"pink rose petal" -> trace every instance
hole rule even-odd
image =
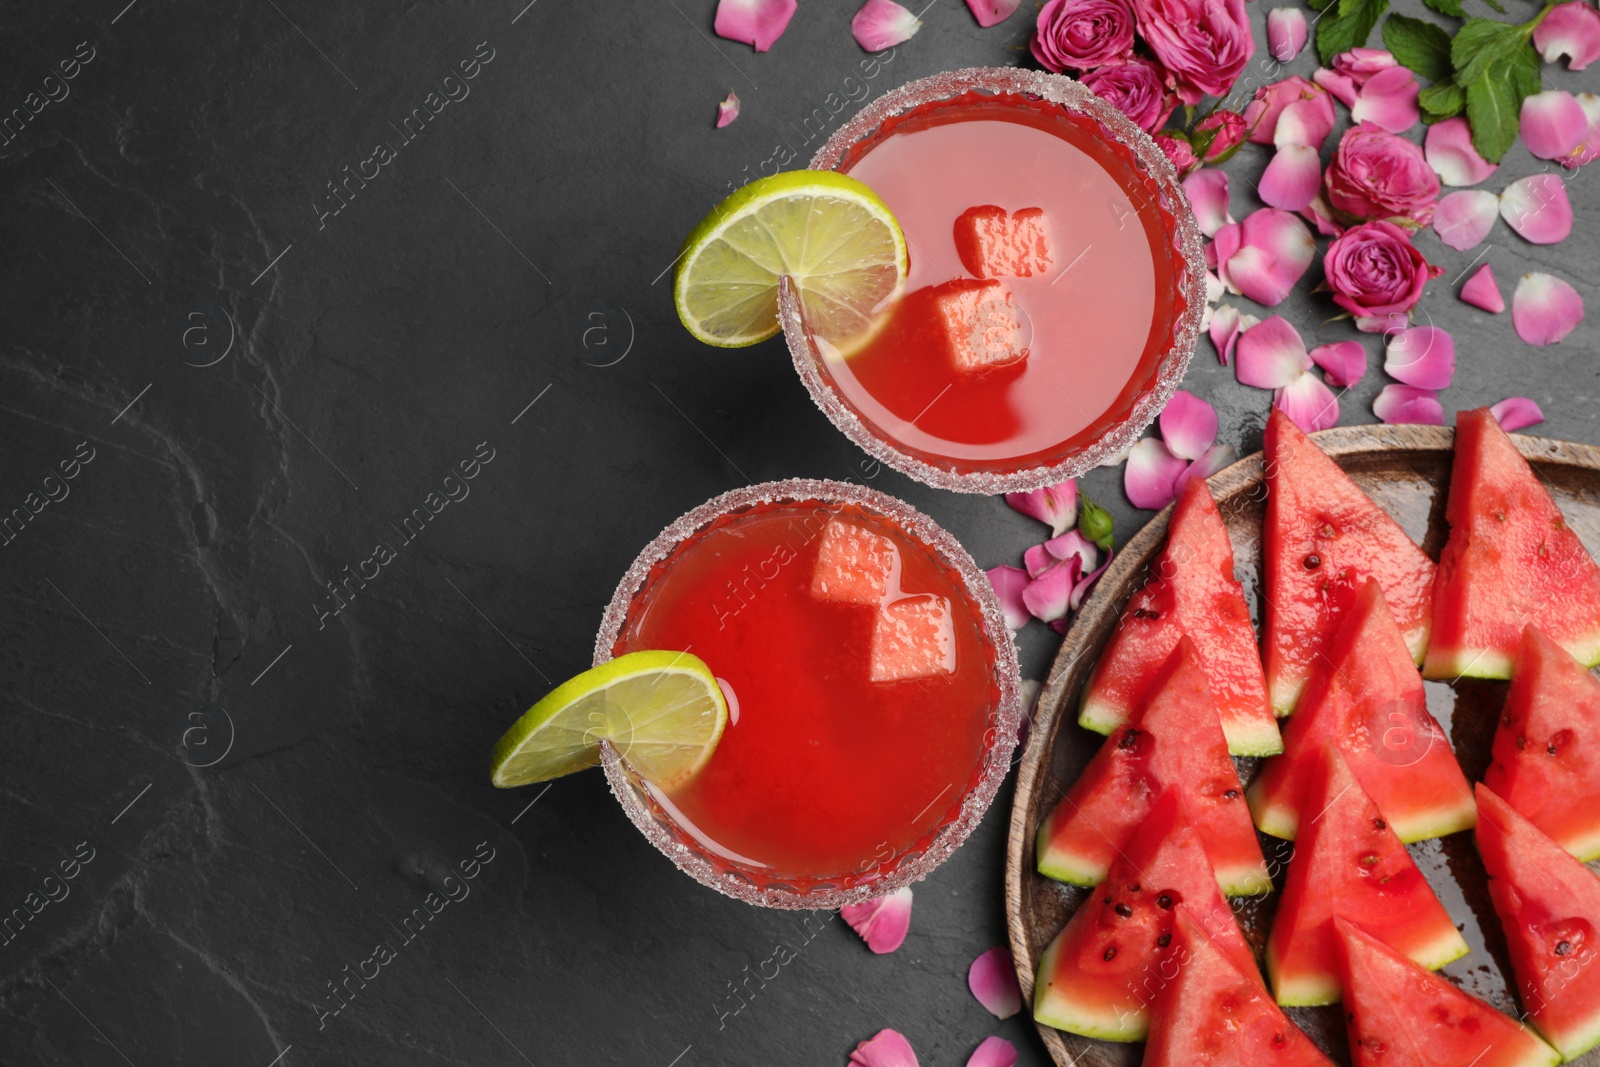
[[[1319,67],[1312,76],[1315,83],[1336,98],[1347,107],[1353,106],[1357,98],[1357,87],[1352,77]]]
[[[1204,330],[1209,330],[1211,320],[1216,308],[1216,304],[1227,292],[1226,288],[1221,281],[1212,271],[1208,269],[1205,276],[1206,280],[1206,303],[1201,317],[1200,328]]]
[[[1024,605],[1033,617],[1047,623],[1054,622],[1065,618],[1069,611],[1072,591],[1080,575],[1078,559],[1071,559],[1049,567],[1029,582],[1022,595]]]
[[[1530,153],[1541,159],[1556,160],[1571,156],[1582,147],[1589,129],[1589,119],[1582,106],[1572,94],[1563,90],[1548,90],[1526,97],[1523,101],[1520,114],[1520,134]]]
[[[1294,59],[1304,47],[1307,37],[1307,22],[1303,10],[1296,7],[1280,7],[1268,12],[1266,23],[1268,50],[1273,59],[1285,63]]]
[[[884,1029],[869,1040],[861,1042],[851,1054],[849,1063],[858,1067],[919,1067],[916,1055],[910,1044],[903,1035],[893,1029]]]
[[[1309,356],[1313,363],[1323,369],[1326,382],[1337,388],[1347,388],[1356,384],[1364,374],[1367,364],[1367,355],[1364,347],[1360,342],[1346,341],[1321,345],[1310,350]]]
[[[1344,234],[1344,228],[1335,218],[1331,207],[1320,192],[1306,208],[1300,211],[1301,216],[1313,224],[1322,236],[1336,238]]]
[[[1014,1067],[1018,1059],[1018,1052],[1012,1043],[1001,1037],[993,1035],[986,1038],[977,1048],[967,1062],[967,1067]]]
[[[987,570],[986,574],[996,594],[1008,627],[1013,630],[1020,630],[1028,621],[1029,613],[1022,599],[1022,594],[1029,580],[1027,572],[1018,567],[1003,565]]]
[[[1541,346],[1557,343],[1573,331],[1584,317],[1584,303],[1578,292],[1566,281],[1541,272],[1534,272],[1521,276],[1512,298],[1512,321],[1518,336],[1531,345]]]
[[[1279,209],[1262,208],[1247,216],[1239,226],[1239,249],[1225,260],[1221,260],[1223,238],[1230,228],[1225,226],[1217,235],[1219,277],[1233,290],[1263,305],[1274,306],[1284,299],[1310,266],[1315,250],[1314,240],[1305,224],[1293,214]]]
[[[1483,159],[1472,144],[1470,126],[1464,118],[1457,117],[1444,120],[1429,127],[1425,140],[1425,158],[1445,186],[1464,187],[1478,184],[1494,173],[1499,167]]]
[[[1010,17],[1020,6],[1022,0],[966,0],[969,9],[981,27],[987,28],[996,25]]]
[[[1296,100],[1287,105],[1279,116],[1272,142],[1278,148],[1293,144],[1320,150],[1333,128],[1334,115],[1326,94],[1318,94],[1317,98]]]
[[[1509,433],[1540,423],[1545,419],[1542,410],[1536,402],[1526,397],[1509,397],[1491,406],[1490,410],[1502,429]]]
[[[1174,496],[1180,493],[1189,480],[1195,478],[1206,479],[1236,461],[1237,453],[1233,446],[1226,444],[1215,444],[1203,456],[1189,464],[1176,480],[1174,484]]]
[[[1010,493],[1005,495],[1006,503],[1014,510],[1045,523],[1051,527],[1053,536],[1058,536],[1070,529],[1077,521],[1078,507],[1078,490],[1074,480],[1069,480],[1026,493]]]
[[[1170,452],[1177,457],[1188,460],[1198,460],[1215,442],[1218,425],[1216,413],[1211,404],[1187,391],[1177,390],[1159,417],[1160,433]]]
[[[1436,233],[1445,245],[1458,250],[1469,249],[1484,241],[1500,212],[1500,200],[1496,195],[1485,190],[1460,190],[1446,195],[1438,202],[1432,224]]]
[[[1280,146],[1264,172],[1257,190],[1264,202],[1272,207],[1293,211],[1298,211],[1309,207],[1321,188],[1322,170],[1318,150],[1311,147],[1293,144]]]
[[[1265,389],[1283,388],[1295,381],[1313,364],[1300,335],[1288,321],[1277,315],[1273,315],[1244,333],[1237,343],[1236,376],[1242,384]]]
[[[1164,507],[1175,498],[1175,482],[1187,466],[1185,461],[1173,455],[1160,439],[1147,437],[1136,442],[1129,454],[1124,473],[1124,488],[1129,501],[1136,507],[1153,510]]]
[[[1030,580],[1037,579],[1054,567],[1060,562],[1052,556],[1043,544],[1031,546],[1025,550],[1023,556],[1025,573]]]
[[[1600,58],[1600,13],[1590,4],[1581,0],[1574,0],[1552,8],[1532,34],[1532,40],[1545,62],[1553,63],[1563,57],[1567,57],[1569,70],[1581,71],[1590,63]]]
[[[776,40],[783,34],[798,6],[797,0],[719,0],[714,22],[714,32],[727,39],[751,44],[758,53],[768,51]]]
[[[886,896],[846,906],[840,910],[841,917],[858,933],[873,953],[884,954],[894,951],[902,945],[908,932],[913,900],[912,891],[908,886]]]
[[[1484,263],[1467,281],[1460,291],[1460,299],[1469,304],[1494,314],[1504,311],[1505,301],[1496,281],[1490,264]]]
[[[1445,389],[1451,384],[1455,372],[1456,358],[1453,337],[1442,328],[1426,325],[1407,328],[1389,337],[1385,357],[1385,372],[1402,383],[1430,390]]]
[[[722,128],[728,125],[738,118],[740,111],[740,100],[731,90],[726,99],[718,104],[718,116],[716,120],[716,128]]]
[[[1420,117],[1417,99],[1420,91],[1414,73],[1405,67],[1396,66],[1381,71],[1373,75],[1358,92],[1356,100],[1351,109],[1351,121],[1356,124],[1371,122],[1392,133],[1403,133],[1417,123]]]
[[[1238,337],[1260,321],[1256,316],[1246,313],[1241,313],[1237,308],[1230,305],[1223,305],[1216,309],[1209,327],[1209,333],[1220,363],[1225,366],[1230,364]]]
[[[1298,428],[1307,433],[1336,426],[1340,413],[1338,399],[1319,376],[1309,373],[1304,373],[1292,383],[1275,391],[1273,406],[1283,411]]]
[[[1407,385],[1391,384],[1383,388],[1373,402],[1373,410],[1380,420],[1387,424],[1412,424],[1443,425],[1444,419],[1442,406],[1434,393],[1430,390]]]
[[[1080,573],[1090,571],[1097,566],[1100,548],[1079,530],[1073,529],[1040,545],[1051,559],[1061,562],[1076,562]]]
[[[1098,568],[1080,577],[1074,584],[1069,602],[1069,606],[1072,611],[1077,611],[1086,597],[1100,577],[1110,565],[1115,555],[1114,551],[1108,550],[1105,559]]]
[[[1563,167],[1570,169],[1585,165],[1600,157],[1600,95],[1591,92],[1579,93],[1576,98],[1588,118],[1588,129],[1582,146],[1571,155],[1563,158],[1559,161]]]
[[[1536,244],[1553,244],[1565,239],[1572,232],[1573,212],[1564,181],[1554,173],[1536,173],[1512,183],[1501,193],[1500,212],[1512,229],[1525,239]]]
[[[1249,141],[1260,144],[1274,144],[1276,140],[1276,126],[1283,112],[1293,103],[1304,101],[1322,117],[1317,121],[1324,122],[1331,129],[1334,119],[1333,99],[1325,90],[1302,77],[1292,75],[1282,80],[1269,84],[1257,90],[1253,99],[1244,112],[1244,117],[1251,130]]]
[[[983,1007],[1000,1019],[1007,1019],[1021,1010],[1021,996],[1011,951],[1006,946],[996,946],[979,955],[969,967],[968,982],[970,990]]]
[[[852,34],[859,45],[868,52],[879,52],[896,46],[911,38],[922,27],[922,22],[906,8],[892,0],[867,0],[851,20]]]
[[[1208,237],[1212,237],[1225,225],[1234,221],[1228,211],[1229,203],[1228,177],[1225,171],[1215,168],[1205,168],[1191,174],[1183,179],[1183,187],[1202,232]]]

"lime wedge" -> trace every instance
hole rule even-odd
[[[789,276],[801,303],[808,327],[845,354],[871,335],[881,316],[876,313],[899,291],[909,269],[904,236],[886,205],[864,183],[832,171],[803,170],[782,173],[753,181],[726,198],[691,232],[681,252],[674,287],[675,306],[684,325],[699,341],[726,348],[753,345],[778,333],[777,304],[779,278]]]
[[[642,651],[626,654],[568,680],[527,710],[496,743],[491,759],[492,784],[506,789],[558,777],[598,764],[600,741],[609,740],[646,780],[669,789],[691,778],[709,759],[723,731],[728,711],[721,688],[705,663],[691,654],[669,651]]]

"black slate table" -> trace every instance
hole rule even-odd
[[[994,499],[932,491],[873,464],[829,425],[804,393],[778,340],[736,353],[701,347],[677,326],[665,277],[683,235],[734,183],[810,153],[865,98],[940,69],[1023,62],[1032,9],[987,32],[954,0],[929,3],[917,38],[870,61],[849,36],[852,3],[807,2],[770,54],[711,36],[712,0],[324,5],[278,0],[221,5],[115,0],[0,12],[5,128],[0,160],[4,244],[0,384],[0,511],[45,501],[0,547],[0,842],[0,1063],[49,1065],[832,1064],[886,1025],[908,1034],[924,1064],[961,1064],[982,1037],[1000,1032],[1033,1064],[1044,1056],[1024,1016],[998,1024],[965,991],[968,961],[1003,938],[1001,876],[1008,793],[951,862],[918,887],[911,936],[897,954],[874,958],[835,915],[758,911],[706,891],[677,872],[628,824],[597,771],[509,794],[488,787],[485,756],[500,731],[553,682],[587,666],[600,609],[637,549],[685,509],[740,483],[793,476],[853,479],[906,498],[958,534],[984,566],[1014,561],[1043,530]],[[1420,312],[1455,333],[1462,366],[1447,409],[1528,394],[1544,406],[1548,436],[1600,441],[1596,318],[1552,349],[1523,346],[1508,322],[1460,304],[1454,280],[1479,251],[1452,253],[1426,234],[1418,242],[1445,269]],[[1535,249],[1498,224],[1486,253],[1507,292],[1525,269],[1551,269],[1593,296],[1600,203],[1592,175],[1571,182],[1575,239]],[[1217,404],[1225,441],[1257,448],[1269,397],[1237,384],[1203,341],[1186,386]],[[1314,288],[1316,268],[1280,310],[1317,342],[1355,336]],[[1126,537],[1140,524],[1111,468],[1083,479]],[[1026,675],[1041,677],[1058,639],[1035,623],[1021,637]],[[1230,165],[1240,218],[1267,151],[1251,147]],[[1375,368],[1344,400],[1344,423],[1365,422],[1383,375]],[[739,121],[714,130],[715,106],[731,88],[744,100]],[[1518,147],[1490,189],[1540,166]],[[1593,90],[1596,78],[1547,67],[1551,85]],[[374,568],[353,597],[327,587]],[[438,514],[402,527],[433,495]],[[466,460],[476,478],[444,482]]]

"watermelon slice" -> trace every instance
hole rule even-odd
[[[1483,783],[1582,862],[1600,858],[1600,683],[1562,648],[1531,625],[1524,630],[1500,724],[1493,745],[1493,759]]]
[[[1161,797],[1139,831],[1113,863],[1105,881],[1087,897],[1041,957],[1035,990],[1034,1017],[1041,1024],[1103,1040],[1125,1042],[1143,1040],[1148,1030],[1150,1001],[1169,973],[1174,907],[1184,903],[1219,951],[1231,960],[1240,973],[1260,981],[1253,955],[1230,908],[1218,889],[1216,878],[1178,792],[1169,791]]]
[[[1508,678],[1524,625],[1532,623],[1586,666],[1600,665],[1600,570],[1520,451],[1487,408],[1458,413],[1454,454],[1446,516],[1451,528],[1433,589],[1434,636],[1424,670],[1429,678],[1452,679],[1457,677]]]
[[[1176,910],[1168,972],[1174,975],[1159,988],[1154,1001],[1143,1067],[1332,1067],[1331,1061],[1291,1022],[1254,979],[1240,972],[1180,906]]]
[[[1265,472],[1269,490],[1263,534],[1265,613],[1263,656],[1271,704],[1280,716],[1293,711],[1314,667],[1368,578],[1375,578],[1382,587],[1415,663],[1421,663],[1429,640],[1434,565],[1398,525],[1276,407],[1269,418],[1264,441]]]
[[[1338,753],[1331,745],[1311,781],[1307,810],[1314,812],[1296,844],[1267,948],[1267,969],[1279,1004],[1301,1006],[1331,1003],[1341,999],[1333,918],[1335,910],[1424,967],[1436,969],[1468,952],[1468,946],[1402,843]]]
[[[1234,557],[1228,533],[1205,480],[1189,479],[1172,512],[1167,543],[1151,566],[1150,579],[1129,601],[1084,690],[1079,723],[1103,734],[1128,721],[1181,635],[1188,634],[1195,642],[1233,754],[1268,755],[1282,751],[1282,741],[1268,703],[1256,640],[1240,584],[1234,577]]]
[[[1038,869],[1046,876],[1089,887],[1103,881],[1114,857],[1135,832],[1164,788],[1181,792],[1225,894],[1232,896],[1270,892],[1271,883],[1239,779],[1192,639],[1183,635],[1155,677],[1146,707],[1135,712],[1138,724],[1121,726],[1109,737],[1083,774],[1040,827],[1037,843]]]
[[[1285,839],[1295,839],[1312,773],[1324,746],[1334,745],[1403,842],[1417,841],[1471,828],[1476,812],[1469,787],[1444,733],[1426,708],[1424,687],[1377,581],[1369,578],[1346,616],[1332,645],[1306,689],[1301,706],[1284,729],[1285,753],[1265,763],[1246,794],[1259,829]]]
[[[1593,966],[1600,957],[1596,926],[1600,921],[1600,879],[1483,784],[1476,790],[1480,814],[1477,831],[1478,846],[1490,878],[1489,893],[1502,925],[1521,1000],[1532,1025],[1570,1061],[1600,1043],[1600,970]]]
[[[1464,1067],[1555,1067],[1563,1057],[1525,1026],[1458,989],[1451,982],[1416,965],[1384,942],[1336,916],[1338,958],[1343,983],[1350,1047],[1355,1067]]]

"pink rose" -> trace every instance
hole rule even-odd
[[[1336,304],[1355,315],[1356,326],[1365,332],[1377,332],[1404,325],[1429,280],[1443,273],[1442,268],[1430,265],[1412,244],[1406,231],[1387,221],[1371,221],[1354,226],[1330,244],[1324,258],[1324,272]]]
[[[1215,109],[1195,125],[1195,140],[1198,144],[1204,163],[1219,164],[1231,157],[1239,145],[1243,143],[1249,132],[1245,119],[1238,113],[1225,109]]]
[[[1035,59],[1048,70],[1061,72],[1066,69],[1089,70],[1103,65],[1124,62],[1131,54],[1134,42],[1135,15],[1126,0],[1049,0],[1039,12],[1030,48]]]
[[[1199,166],[1200,162],[1189,142],[1181,136],[1173,136],[1170,131],[1154,135],[1153,139],[1177,171],[1180,177],[1188,174]]]
[[[1331,96],[1319,86],[1296,75],[1259,88],[1243,113],[1246,125],[1251,131],[1249,139],[1252,143],[1270,145],[1275,144],[1275,132],[1279,117],[1290,104],[1300,100],[1312,101],[1318,115],[1326,119],[1327,126],[1332,127],[1335,115]]]
[[[1174,109],[1176,101],[1168,88],[1166,74],[1158,65],[1140,57],[1130,57],[1125,63],[1100,67],[1084,75],[1082,81],[1085,86],[1121,111],[1138,126],[1148,132],[1153,132],[1161,127]]]
[[[1327,198],[1333,208],[1361,219],[1388,219],[1411,230],[1430,224],[1440,192],[1439,177],[1428,163],[1420,146],[1369,122],[1350,128],[1342,138],[1326,173]]]
[[[1183,104],[1195,104],[1206,95],[1225,96],[1254,51],[1254,40],[1242,0],[1133,0],[1139,30],[1159,62],[1177,79],[1177,92]]]

